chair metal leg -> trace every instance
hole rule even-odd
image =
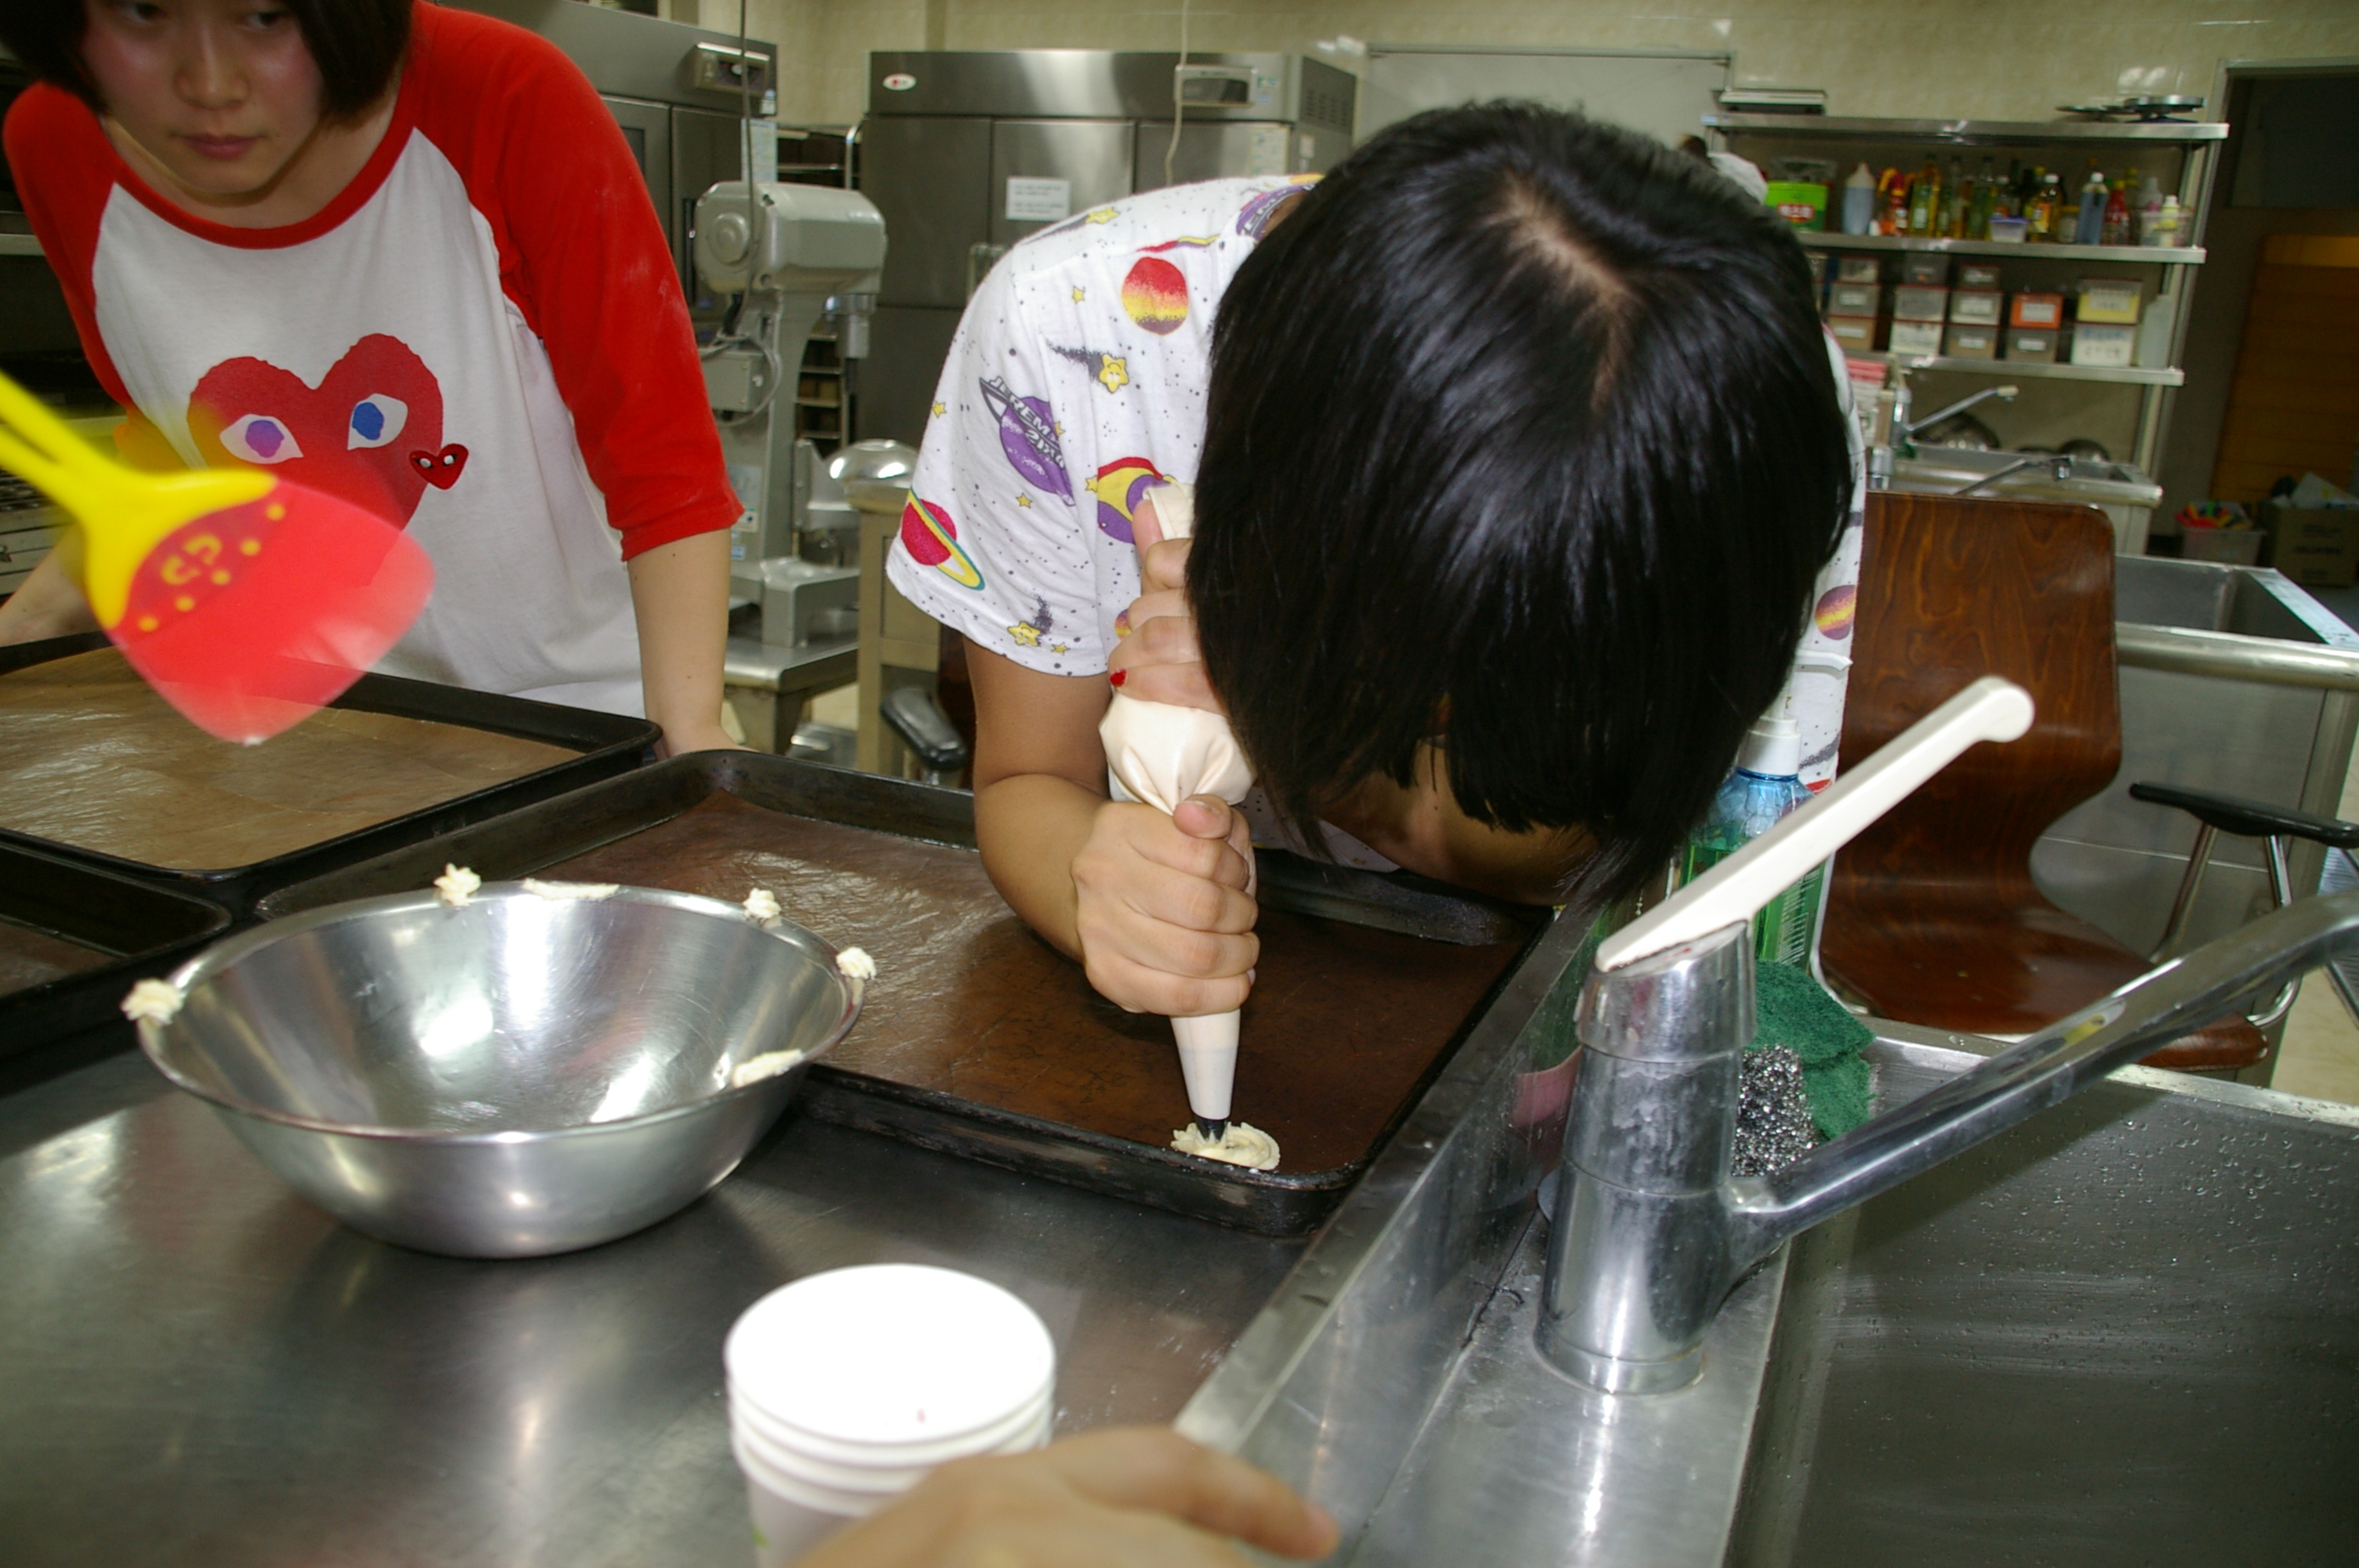
[[[2170,957],[2181,939],[2192,913],[2196,892],[2200,887],[2218,831],[2210,825],[2200,823],[2190,855],[2169,914],[2162,938],[2150,956],[2152,962],[2160,963]]]

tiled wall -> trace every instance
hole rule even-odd
[[[2359,0],[1715,0],[1694,8],[1600,0],[1336,0],[1197,1],[1190,5],[1190,45],[1200,49],[1299,50],[1340,33],[1376,42],[1733,49],[1740,81],[1826,88],[1834,114],[2046,119],[2057,106],[2142,90],[2211,94],[2220,59],[2359,56]],[[752,33],[783,43],[781,116],[796,123],[848,123],[864,105],[864,56],[870,49],[1054,47],[1176,49],[1180,38],[1179,0],[749,0]],[[737,0],[700,0],[705,25],[735,27]],[[699,0],[672,0],[671,12],[685,18]]]

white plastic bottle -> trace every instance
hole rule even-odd
[[[1844,183],[1841,222],[1843,233],[1863,235],[1868,233],[1874,222],[1876,190],[1876,182],[1864,162],[1861,162]]]

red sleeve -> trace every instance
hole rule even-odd
[[[104,347],[95,319],[92,268],[101,220],[114,185],[115,157],[94,114],[73,95],[44,81],[20,93],[7,114],[2,139],[14,181],[33,230],[60,285],[84,352],[103,390],[126,409],[131,400]]]
[[[622,532],[625,558],[692,535],[729,528],[742,510],[728,482],[685,301],[666,239],[637,167],[614,119],[586,79],[556,48],[535,35],[489,18],[420,5],[410,67],[420,74],[419,129],[456,165],[498,243],[503,285],[545,346],[591,475],[604,495],[610,523]]]

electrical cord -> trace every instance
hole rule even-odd
[[[1174,169],[1184,119],[1183,74],[1189,54],[1190,0],[1181,0],[1180,17],[1180,29],[1179,59],[1173,73],[1173,95],[1174,123],[1164,160],[1164,184],[1168,187],[1176,183]]]

